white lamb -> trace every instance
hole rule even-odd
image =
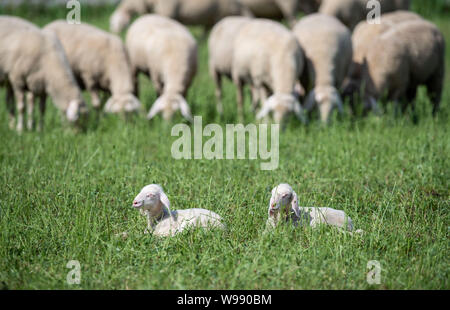
[[[61,20],[50,23],[44,28],[54,32],[62,43],[73,72],[81,87],[88,90],[91,95],[92,104],[96,109],[101,107],[100,91],[108,92],[112,95],[106,103],[105,110],[110,113],[139,111],[141,106],[140,102],[133,94],[134,86],[132,69],[126,49],[122,41],[118,36],[110,34],[93,26],[86,24],[70,24],[65,21]]]
[[[233,44],[232,75],[233,81],[237,88],[238,115],[242,118],[243,102],[243,90],[244,84],[249,84],[252,88],[252,98],[254,107],[261,101],[262,107],[257,115],[257,119],[261,119],[267,116],[273,110],[273,117],[276,122],[281,122],[288,113],[293,112],[299,119],[303,120],[302,108],[295,95],[295,87],[304,67],[304,57],[302,49],[293,34],[284,26],[274,21],[263,19],[254,19],[242,26]],[[273,94],[267,99],[269,92]]]
[[[352,61],[352,39],[350,31],[335,17],[317,13],[302,18],[295,26],[293,31],[304,51],[306,60],[306,69],[301,80],[303,86],[309,93],[305,103],[305,110],[310,111],[315,105],[319,108],[321,120],[325,122],[328,120],[333,109],[337,108],[342,114],[343,110],[343,106],[339,91],[348,72]]]
[[[337,227],[342,230],[352,232],[354,228],[351,218],[347,216],[345,212],[341,210],[336,210],[331,208],[299,207],[297,195],[290,185],[286,184],[280,184],[274,188],[273,188],[268,210],[268,219],[266,225],[268,229],[276,227],[279,223],[291,221],[296,226],[308,225],[312,227],[316,227],[321,224],[329,225]],[[355,233],[362,233],[362,230],[356,230]]]
[[[159,97],[153,105],[147,117],[150,120],[157,114],[162,111],[164,119],[170,119],[176,110],[180,110],[183,117],[188,120],[192,119],[190,109],[185,99],[186,94],[197,71],[197,43],[187,28],[178,22],[165,17],[151,14],[143,16],[139,18],[133,23],[128,32],[126,38],[126,44],[137,83],[139,73],[144,73],[150,77]]]
[[[139,210],[142,215],[147,217],[147,228],[146,233],[150,232],[157,236],[173,236],[189,228],[198,227],[209,229],[214,228],[224,229],[226,227],[222,222],[222,218],[217,214],[208,210],[195,208],[191,209],[171,211],[169,199],[160,185],[152,184],[144,187],[136,197],[133,202],[133,207]]]
[[[15,122],[13,93],[15,98],[18,115],[16,128],[20,133],[23,129],[25,101],[27,101],[27,128],[31,130],[33,126],[33,118],[34,100],[37,96],[40,100],[40,107],[41,117],[38,126],[38,130],[42,130],[47,95],[50,95],[55,106],[62,111],[70,122],[78,124],[82,115],[87,114],[87,109],[61,44],[54,34],[48,31],[43,31],[34,25],[20,18],[7,16],[0,16],[0,85],[6,83],[7,91],[7,102],[10,120],[9,124],[12,129]]]

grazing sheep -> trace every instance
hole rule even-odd
[[[189,120],[192,120],[190,109],[185,99],[186,94],[196,73],[197,67],[197,44],[195,40],[188,30],[178,22],[165,17],[154,15],[146,15],[139,18],[133,23],[128,32],[126,38],[126,44],[135,76],[136,84],[138,81],[138,74],[142,72],[150,77],[157,92],[159,97],[153,105],[147,117],[149,120],[162,110],[164,119],[170,119],[175,111],[180,110],[183,117]]]
[[[105,107],[106,112],[118,112],[122,111],[131,112],[139,111],[141,105],[138,99],[133,95],[134,87],[132,70],[125,46],[120,38],[90,25],[86,24],[71,25],[61,20],[50,23],[44,28],[55,32],[63,46],[74,74],[80,86],[91,94],[92,105],[96,108],[101,108],[100,90],[112,94]]]
[[[368,2],[371,0],[323,0],[318,12],[336,17],[344,23],[349,29],[353,30],[358,23],[366,19],[373,8],[368,8]],[[409,10],[411,0],[378,0],[380,4],[380,14],[391,12],[397,10]]]
[[[345,84],[343,94],[344,98],[349,98],[352,109],[354,110],[354,101],[353,94],[359,92],[361,86],[361,77],[364,60],[369,50],[376,47],[373,46],[374,39],[393,27],[406,21],[415,20],[422,20],[421,16],[415,13],[408,11],[395,11],[395,12],[383,14],[381,17],[380,24],[370,24],[365,21],[360,22],[355,29],[352,36],[353,48],[353,59]]]
[[[305,110],[310,111],[316,104],[319,108],[321,120],[326,123],[334,107],[338,109],[342,114],[343,110],[342,101],[339,90],[348,72],[352,59],[352,43],[350,31],[339,20],[334,17],[318,13],[307,16],[299,21],[294,28],[293,31],[304,51],[306,60],[306,69],[303,74],[302,81],[302,85],[309,93],[305,103]]]
[[[111,31],[117,33],[123,30],[130,22],[133,16],[138,15],[143,15],[147,13],[153,13],[176,20],[185,25],[201,25],[210,28],[221,19],[227,16],[239,15],[248,16],[252,16],[251,12],[237,0],[123,0],[111,17],[110,24]]]
[[[0,16],[0,84],[6,82],[7,92],[7,102],[10,120],[10,128],[14,127],[14,112],[12,94],[14,93],[18,115],[16,128],[20,133],[23,129],[25,102],[27,100],[27,128],[31,130],[33,126],[33,119],[34,99],[39,97],[41,117],[38,126],[38,130],[42,130],[45,111],[46,96],[50,95],[55,106],[65,113],[66,118],[72,123],[78,123],[81,115],[87,112],[86,106],[82,98],[81,92],[76,82],[60,42],[53,33],[41,30],[33,24],[19,18],[6,16]]]
[[[289,112],[294,112],[297,117],[303,120],[302,108],[294,94],[295,86],[304,66],[304,54],[294,35],[282,25],[274,21],[263,19],[254,19],[243,26],[237,35],[233,45],[232,74],[233,81],[237,88],[237,98],[239,114],[242,119],[243,101],[243,88],[245,83],[252,86],[252,96],[254,108],[260,100],[263,106],[257,115],[257,119],[263,118],[273,111],[275,121],[280,123]],[[273,95],[267,99],[269,90]]]
[[[232,67],[233,45],[234,40],[237,34],[244,24],[245,24],[252,19],[245,17],[226,17],[214,26],[211,32],[208,43],[209,55],[209,67],[210,75],[213,77],[216,87],[217,106],[219,113],[223,113],[222,96],[222,77],[225,76],[231,79]]]
[[[433,24],[424,20],[412,20],[397,25],[374,39],[373,46],[383,48],[373,48],[368,51],[363,67],[362,79],[365,90],[364,98],[365,108],[376,107],[376,101],[386,95],[388,99],[396,102],[406,100],[414,107],[413,101],[416,96],[418,86],[423,85],[427,87],[429,96],[433,104],[433,116],[438,112],[443,88],[445,68],[445,40],[439,29]],[[408,106],[404,103],[403,110]]]
[[[279,20],[283,18],[286,19],[291,26],[295,24],[299,11],[302,11],[308,14],[315,12],[317,12],[320,4],[320,0],[240,0],[241,3],[250,9],[250,10],[255,17],[262,18],[274,19]]]
[[[268,219],[265,226],[269,229],[276,227],[279,223],[291,221],[296,226],[308,225],[312,227],[316,227],[321,224],[331,225],[350,232],[354,229],[352,220],[341,210],[337,210],[330,208],[300,207],[299,208],[297,195],[290,185],[286,184],[281,184],[272,189],[272,194],[268,210]],[[355,233],[362,233],[362,230],[356,230]]]
[[[136,197],[133,202],[133,207],[139,210],[142,215],[147,217],[147,228],[146,232],[151,232],[155,235],[160,236],[173,236],[191,227],[212,228],[219,228],[224,230],[225,226],[222,222],[222,218],[217,214],[208,210],[195,208],[191,209],[172,211],[170,209],[170,203],[168,198],[161,187],[155,184],[151,184],[144,187]]]

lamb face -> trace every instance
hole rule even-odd
[[[291,208],[298,218],[300,215],[300,211],[298,205],[298,198],[295,192],[289,184],[281,184],[273,188],[269,206],[269,217],[276,217],[280,213],[284,213],[288,214]]]
[[[147,211],[147,215],[153,218],[157,218],[161,215],[163,211],[163,207],[167,208],[170,215],[173,219],[173,215],[170,208],[170,202],[167,196],[164,192],[161,186],[154,184],[146,185],[135,198],[133,202],[133,207],[142,211]]]
[[[261,119],[265,117],[272,111],[273,113],[273,118],[276,123],[281,123],[292,111],[301,121],[305,122],[302,108],[299,102],[294,95],[288,94],[278,94],[270,97],[263,105],[262,109],[257,115],[257,119]]]
[[[127,95],[115,96],[111,97],[107,102],[105,106],[105,112],[110,113],[118,113],[122,111],[126,111],[124,112],[129,113],[139,112],[141,109],[141,104],[139,100],[134,95],[130,94],[125,94]]]
[[[307,110],[311,110],[316,103],[319,109],[322,122],[327,122],[333,110],[337,108],[342,114],[343,110],[343,107],[341,98],[336,88],[331,86],[318,86],[312,91],[307,100],[306,105]]]

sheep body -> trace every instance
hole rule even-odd
[[[234,41],[236,35],[243,26],[245,24],[250,21],[250,18],[244,17],[226,17],[214,26],[211,32],[208,43],[209,57],[209,68],[210,74],[213,78],[216,88],[216,96],[218,104],[218,109],[221,114],[223,110],[222,103],[222,86],[221,84],[223,75],[231,79]]]
[[[136,20],[131,26],[126,36],[126,43],[137,84],[137,74],[142,73],[149,75],[157,92],[159,97],[152,107],[148,115],[148,119],[152,118],[162,110],[164,119],[170,119],[175,111],[180,109],[183,116],[188,119],[191,119],[190,109],[184,98],[192,82],[197,70],[197,44],[195,40],[188,30],[178,22],[165,17],[154,15],[144,15]]]
[[[237,0],[123,0],[111,17],[110,26],[112,31],[117,33],[124,29],[130,23],[131,19],[134,15],[142,15],[148,13],[153,13],[176,20],[185,25],[200,25],[210,28],[221,19],[227,16],[239,15],[252,16],[251,12]]]
[[[365,93],[364,98],[366,107],[375,105],[372,103],[386,95],[389,100],[398,101],[405,99],[410,103],[415,98],[418,86],[423,85],[427,87],[433,106],[433,114],[437,113],[440,104],[443,88],[445,68],[445,40],[439,29],[433,24],[424,20],[412,20],[400,24],[385,32],[374,40],[373,46],[382,46],[384,49],[369,49],[366,58],[366,63],[363,68],[362,80],[365,86]]]
[[[61,20],[50,23],[44,28],[55,32],[63,46],[72,69],[79,84],[83,89],[87,89],[91,94],[92,99],[92,103],[96,108],[100,107],[101,103],[99,95],[99,91],[105,91],[113,95],[108,101],[105,108],[109,112],[116,112],[123,111],[132,112],[140,109],[140,101],[133,95],[134,87],[133,78],[131,66],[126,49],[120,38],[115,35],[110,34],[93,26],[86,24],[71,25]]]
[[[51,96],[54,104],[59,110],[63,111],[70,122],[75,123],[79,121],[81,115],[87,112],[80,90],[76,82],[63,49],[59,41],[53,33],[41,30],[34,25],[17,17],[0,16],[0,79],[0,83],[6,80],[8,109],[10,114],[10,126],[14,126],[14,109],[11,109],[12,95],[14,93],[18,115],[17,122],[17,131],[23,131],[23,117],[25,106],[25,99],[27,100],[28,130],[33,128],[33,110],[35,97],[39,97],[41,117],[38,129],[42,129],[46,98],[47,94]],[[27,91],[29,95],[25,98]]]
[[[371,9],[367,7],[370,0],[323,0],[319,10],[322,13],[337,17],[340,20],[349,28],[353,30],[356,25],[361,21],[366,19]],[[408,10],[410,6],[410,0],[378,0],[380,4],[380,14],[391,12],[397,10]]]
[[[345,84],[343,93],[345,98],[349,98],[353,111],[354,109],[354,100],[353,95],[360,90],[361,86],[362,72],[364,61],[369,50],[377,47],[373,47],[374,39],[393,27],[404,22],[414,20],[422,20],[421,16],[415,13],[408,11],[403,11],[399,10],[391,13],[386,13],[381,16],[380,24],[370,24],[365,21],[360,22],[355,29],[352,36],[353,50],[353,58]]]
[[[139,209],[140,213],[147,217],[147,228],[146,232],[151,232],[155,235],[160,236],[173,236],[187,229],[195,227],[202,228],[216,228],[223,229],[226,227],[222,222],[222,218],[217,214],[209,210],[196,208],[190,209],[171,211],[170,206],[170,202],[160,185],[155,184],[151,184],[144,187],[136,197],[133,202],[133,207]]]
[[[276,22],[264,19],[253,19],[244,25],[240,30],[233,44],[232,73],[233,81],[237,88],[238,108],[241,116],[243,107],[243,84],[251,84],[254,107],[260,100],[263,105],[257,116],[258,119],[266,116],[272,109],[275,121],[280,122],[284,116],[293,111],[297,116],[301,118],[301,107],[294,95],[294,89],[304,65],[304,58],[302,49],[293,34],[283,26]],[[267,100],[268,91],[274,94]]]
[[[299,21],[295,26],[293,31],[304,51],[306,60],[306,69],[303,74],[302,83],[304,88],[310,92],[305,105],[306,110],[310,110],[316,104],[319,108],[322,121],[327,121],[331,112],[336,106],[341,111],[343,110],[342,101],[339,94],[339,90],[348,72],[352,59],[352,52],[353,54],[351,35],[350,31],[337,18],[323,14],[318,13],[307,16]]]

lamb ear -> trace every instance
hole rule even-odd
[[[163,205],[167,208],[171,217],[175,220],[175,219],[171,211],[170,206],[170,202],[166,194],[162,191],[160,193],[160,200]]]
[[[298,197],[295,191],[293,191],[293,196],[291,204],[291,206],[293,210],[297,217],[300,217],[300,211],[298,203]]]

